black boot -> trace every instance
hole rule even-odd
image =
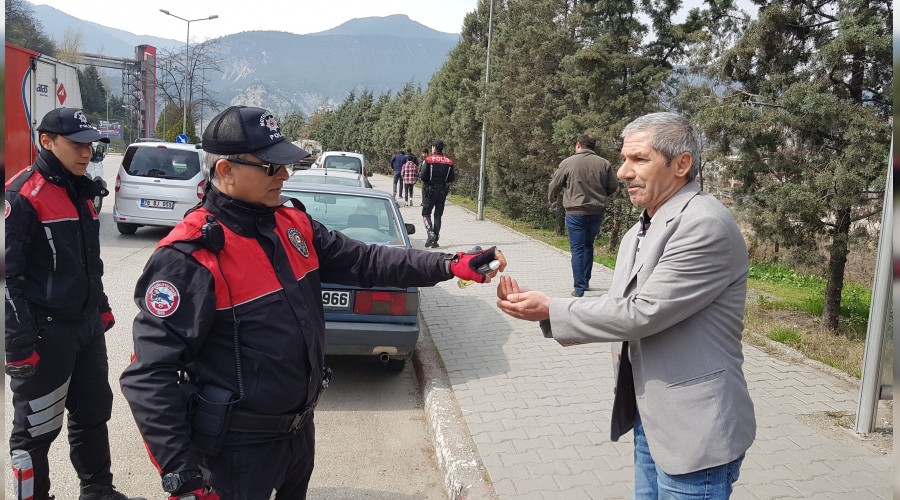
[[[437,238],[435,234],[431,231],[426,232],[428,235],[425,243],[425,247],[427,248],[431,247],[433,243],[435,243]]]
[[[129,497],[118,491],[111,485],[96,484],[81,486],[81,493],[78,500],[147,500],[143,497]]]

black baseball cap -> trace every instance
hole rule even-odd
[[[102,136],[90,123],[82,110],[77,108],[67,108],[63,107],[54,109],[45,114],[37,130],[42,133],[50,133],[60,135],[74,142],[84,144],[100,141],[98,142],[110,143],[109,138]]]
[[[205,152],[224,155],[252,154],[265,162],[284,165],[294,163],[309,156],[308,152],[285,139],[272,113],[262,108],[242,106],[231,106],[214,117],[205,128],[202,138],[202,147]]]
[[[436,139],[432,142],[432,146],[434,146],[439,152],[443,151],[444,147],[444,142],[440,139]]]

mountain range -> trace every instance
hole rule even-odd
[[[435,31],[400,14],[383,17],[358,18],[326,31],[304,35],[275,31],[248,31],[224,36],[218,39],[221,50],[221,74],[205,76],[210,80],[208,88],[216,92],[217,99],[225,104],[240,104],[264,107],[282,116],[298,111],[308,116],[321,106],[334,106],[344,100],[350,91],[370,90],[377,95],[383,92],[401,90],[408,82],[425,88],[435,71],[443,64],[450,50],[458,43],[459,34]],[[146,44],[171,50],[183,49],[184,41],[137,34],[74,17],[49,6],[33,5],[34,15],[53,39],[60,40],[67,31],[74,30],[82,34],[82,52],[118,57],[133,57],[136,45]],[[104,70],[113,83],[121,79],[115,70]],[[114,94],[120,93],[121,89],[111,89]]]

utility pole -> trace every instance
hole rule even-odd
[[[481,152],[479,178],[477,220],[484,220],[484,204],[485,174],[486,140],[486,112],[483,117],[483,122],[481,142]],[[488,36],[485,83],[484,98],[485,109],[488,102],[487,98],[490,74],[490,61],[491,49],[492,27],[493,0],[491,0],[489,11]]]
[[[217,19],[219,15],[213,15],[203,18],[193,19],[189,20],[176,15],[164,9],[159,9],[159,11],[167,15],[177,18],[186,22],[187,26],[186,51],[185,70],[185,80],[183,84],[183,87],[186,94],[183,104],[183,115],[182,134],[186,135],[186,121],[187,109],[190,103],[191,96],[189,92],[192,90],[192,72],[190,68],[189,49],[189,41],[190,23],[205,20]]]

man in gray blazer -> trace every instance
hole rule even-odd
[[[544,334],[565,346],[594,342],[612,342],[617,381],[612,420],[612,441],[634,427],[635,455],[635,499],[729,498],[746,451],[755,439],[755,416],[744,375],[741,338],[749,260],[743,238],[730,212],[715,198],[701,190],[694,180],[699,168],[700,149],[698,137],[689,122],[674,113],[653,113],[635,120],[623,129],[622,165],[616,174],[625,184],[632,202],[645,208],[638,222],[624,237],[618,254],[614,276],[608,294],[594,298],[559,299],[520,287],[514,278],[503,276],[498,286],[499,308],[515,317],[539,322]]]

